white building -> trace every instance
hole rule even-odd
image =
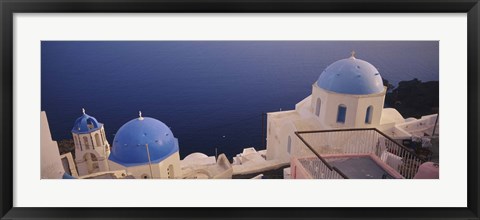
[[[197,152],[189,155],[184,160],[180,161],[178,140],[174,136],[170,129],[162,122],[153,118],[141,116],[126,123],[119,129],[114,139],[114,143],[110,154],[110,146],[106,140],[103,125],[93,117],[86,114],[83,109],[83,115],[76,120],[72,132],[74,140],[76,156],[74,160],[71,153],[60,155],[57,143],[52,140],[47,118],[45,112],[41,112],[41,179],[152,179],[172,179],[176,178],[193,179],[232,179],[233,167],[223,153],[217,157],[209,156]]]
[[[75,160],[79,175],[81,176],[99,172],[108,171],[108,158],[110,154],[110,146],[106,138],[103,124],[98,122],[95,118],[86,114],[84,109],[82,109],[83,115],[76,120],[71,131],[75,146]]]
[[[307,131],[352,128],[376,128],[392,137],[401,138],[411,137],[412,133],[421,134],[432,131],[436,123],[437,115],[424,116],[421,120],[411,119],[405,120],[397,110],[392,108],[383,108],[387,88],[383,86],[383,80],[378,70],[371,64],[363,60],[355,58],[353,51],[351,57],[334,62],[323,71],[316,82],[312,86],[312,94],[296,104],[295,109],[288,111],[272,112],[267,114],[267,160],[274,160],[289,161],[293,143],[296,139],[294,132],[299,131]]]
[[[182,171],[182,178],[187,179],[232,179],[233,170],[232,166],[227,158],[224,154],[220,154],[217,159],[213,156],[208,156],[202,153],[196,152],[191,154],[186,157],[180,162]]]
[[[59,149],[56,141],[53,141],[51,135],[47,118],[46,114],[43,110],[40,116],[41,116],[40,120],[41,124],[41,146],[40,144],[41,150],[41,179],[61,179],[65,172],[60,158]]]

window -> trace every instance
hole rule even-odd
[[[143,179],[148,179],[149,177],[149,175],[147,174],[142,174],[141,177]]]
[[[102,145],[106,143],[104,143],[105,141],[105,136],[103,128],[100,133],[101,134],[102,144]]]
[[[99,127],[97,126],[99,125],[95,122],[97,121],[95,121],[90,118],[88,118],[87,121],[87,126],[89,130],[95,128]]]
[[[96,146],[98,146],[96,147],[101,146],[100,136],[97,132],[95,135]]]
[[[96,158],[95,154],[90,153],[91,155],[92,162],[93,161],[98,161],[97,156]]]
[[[170,164],[167,169],[168,178],[171,179],[175,178],[174,177],[174,173],[173,166],[174,165]]]
[[[365,122],[367,124],[371,124],[373,112],[373,106],[369,106],[366,111]]]
[[[319,98],[317,98],[316,105],[315,115],[318,117],[319,117],[321,106],[321,99]]]
[[[86,153],[83,158],[86,163],[87,167],[88,174],[94,173],[99,171],[99,166],[97,157],[94,154],[90,153]]]
[[[84,136],[83,138],[84,144],[86,148],[86,150],[89,150],[90,149],[89,146],[88,138]]]
[[[346,113],[347,109],[345,105],[342,104],[338,106],[337,119],[337,123],[345,123],[346,117]]]
[[[291,136],[288,136],[287,151],[289,155],[291,152],[291,145],[292,139],[291,141]]]
[[[79,144],[77,136],[74,136],[74,145],[75,143],[77,150],[79,146]]]

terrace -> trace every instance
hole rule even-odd
[[[375,128],[364,128],[362,129],[328,130],[320,131],[305,131],[295,132],[299,139],[295,141],[292,156],[292,178],[323,179],[400,179],[404,178],[409,179],[413,178],[417,172],[420,165],[425,161],[419,157],[410,149],[398,143]]]

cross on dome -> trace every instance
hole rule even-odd
[[[351,53],[351,58],[355,59],[355,55],[356,53],[357,52],[353,51]]]
[[[82,108],[82,113],[85,114],[86,114],[86,112],[84,108]]]
[[[139,111],[139,120],[143,120],[145,118],[142,117],[142,113],[143,112]]]

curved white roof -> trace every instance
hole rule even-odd
[[[383,109],[382,110],[382,114],[380,124],[395,123],[404,123],[405,121],[405,120],[401,114],[396,109],[392,108],[385,108]]]
[[[195,152],[195,153],[190,154],[183,159],[184,160],[195,160],[199,159],[208,158],[208,156],[204,154],[199,152]]]

